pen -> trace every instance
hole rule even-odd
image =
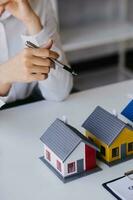
[[[76,76],[77,74],[78,73],[74,72],[74,70],[69,67],[70,66],[65,65],[59,61],[55,59],[49,58],[49,59],[57,65],[61,67],[63,67],[63,69],[69,72],[73,75]],[[38,46],[34,44],[29,41],[27,41],[26,44],[27,47],[30,48],[40,48]]]
[[[132,175],[133,174],[133,170],[126,172],[125,175],[126,176]]]
[[[130,171],[126,172],[123,174],[129,178],[129,179],[133,180],[133,177],[130,176],[133,175],[133,170]]]

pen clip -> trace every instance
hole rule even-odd
[[[133,180],[133,170],[127,172],[126,173],[125,171],[124,176],[126,176],[131,180]]]

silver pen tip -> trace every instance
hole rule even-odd
[[[78,74],[77,73],[73,71],[72,74],[72,75],[77,76]]]

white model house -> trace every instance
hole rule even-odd
[[[78,130],[71,126],[58,119],[56,119],[54,123],[48,128],[41,138],[41,140],[44,144],[44,154],[42,159],[45,163],[49,167],[55,172],[58,177],[64,179],[66,178],[83,174],[83,172],[89,171],[95,168],[96,168],[96,150],[98,150],[98,148],[88,139],[78,131]]]

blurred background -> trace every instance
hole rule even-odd
[[[133,75],[133,8],[133,0],[51,0],[56,14],[59,25],[59,29],[64,50],[66,54],[68,60],[72,67],[78,71],[79,75],[74,78],[74,90],[79,91],[118,82],[125,80],[132,79]]]
[[[59,26],[59,30],[63,47],[69,63],[73,67],[78,74],[79,75],[74,77],[74,87],[72,93],[106,85],[123,81],[133,79],[133,0],[50,0],[52,4],[57,20]],[[3,109],[24,104],[29,103],[43,99],[41,94],[37,91],[33,91],[33,93],[28,99],[13,103],[3,106]]]

